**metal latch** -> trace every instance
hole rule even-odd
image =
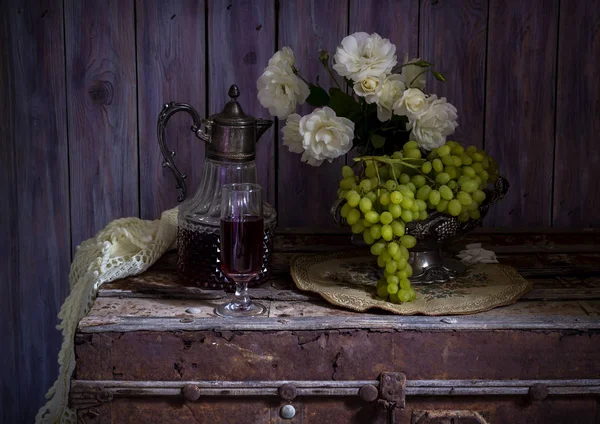
[[[395,408],[404,409],[405,403],[406,374],[399,372],[383,372],[379,377],[379,389],[370,384],[362,386],[358,393],[361,399],[367,402],[377,401],[377,413],[373,420],[373,424],[395,424]]]

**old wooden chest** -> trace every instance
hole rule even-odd
[[[254,289],[252,294],[269,305],[269,317],[250,319],[226,319],[214,316],[212,310],[226,295],[222,292],[207,293],[178,283],[174,272],[175,254],[168,254],[146,274],[104,285],[90,314],[80,322],[76,340],[77,365],[71,389],[71,403],[83,423],[496,423],[600,423],[600,271],[600,233],[529,234],[475,233],[463,242],[480,241],[497,252],[502,263],[513,265],[535,285],[517,304],[474,315],[445,317],[397,316],[386,313],[359,314],[330,306],[318,297],[295,290],[289,275],[289,258],[299,252],[325,252],[351,248],[347,235],[318,235],[281,232],[276,239],[275,276],[268,286]]]

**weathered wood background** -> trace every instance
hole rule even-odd
[[[67,273],[74,248],[111,220],[123,216],[159,217],[159,212],[176,204],[175,184],[162,167],[155,134],[155,121],[163,103],[172,100],[194,104],[202,115],[220,111],[230,84],[238,83],[246,111],[256,116],[268,117],[255,98],[255,81],[275,50],[287,44],[293,48],[303,73],[326,84],[329,80],[317,60],[318,49],[333,51],[343,36],[356,31],[376,31],[396,44],[401,59],[404,52],[432,61],[447,76],[447,84],[431,81],[430,89],[459,107],[460,123],[455,139],[482,147],[497,158],[512,185],[510,196],[488,217],[488,225],[512,227],[591,227],[600,225],[600,160],[598,136],[600,129],[600,0],[329,0],[95,0],[0,0],[0,169],[5,210],[0,219],[3,284],[0,318],[2,349],[0,422],[30,422],[55,376],[59,334],[54,329],[57,312],[68,291]],[[333,199],[343,159],[316,169],[300,163],[299,157],[283,148],[277,128],[265,134],[258,145],[259,177],[269,199],[278,209],[280,226],[331,227],[327,209]],[[193,191],[200,179],[204,147],[194,138],[184,117],[173,118],[168,135]]]

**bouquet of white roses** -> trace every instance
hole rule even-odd
[[[458,125],[456,108],[444,99],[424,92],[426,73],[430,72],[439,80],[444,81],[444,77],[434,69],[432,64],[417,58],[409,60],[406,56],[402,65],[397,64],[396,47],[387,39],[382,38],[377,34],[358,32],[344,38],[333,57],[333,66],[329,53],[320,51],[319,59],[336,84],[327,90],[319,85],[318,81],[314,84],[307,82],[296,65],[293,51],[285,46],[272,57],[257,83],[259,102],[275,116],[286,121],[283,131],[283,143],[292,152],[302,154],[302,161],[317,167],[325,160],[330,161],[347,153],[353,148],[360,148],[359,154],[390,154],[401,149],[410,140],[414,140],[421,149],[429,151],[443,145]],[[297,105],[306,103],[317,108],[311,113],[303,117],[295,113]]]

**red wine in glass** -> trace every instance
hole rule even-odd
[[[242,276],[251,277],[255,276],[260,272],[263,260],[263,239],[264,235],[263,226],[263,218],[254,216],[246,216],[242,217],[229,217],[221,220],[221,266],[224,273],[229,276]]]

